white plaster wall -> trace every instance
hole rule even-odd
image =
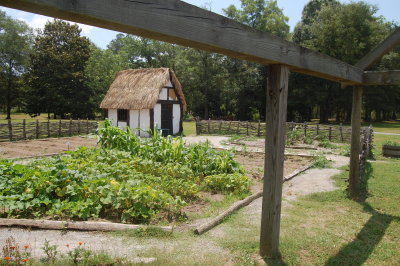
[[[156,104],[154,107],[154,125],[155,129],[157,125],[158,129],[162,128],[161,127],[161,104]]]
[[[168,89],[166,88],[162,88],[161,92],[160,90],[159,99],[161,100],[165,100],[169,99],[167,97],[168,93]]]
[[[117,117],[118,119],[117,113],[117,109],[108,109],[108,118],[111,122],[113,126],[117,126]]]
[[[127,122],[123,121],[118,121],[117,124],[118,122],[118,127],[124,130],[126,130],[127,126]]]
[[[137,135],[138,134],[139,122],[139,110],[130,110],[130,123],[129,121],[131,131],[135,134]]]
[[[171,81],[168,81],[165,86],[166,87],[173,87]]]
[[[142,109],[144,110],[140,110],[140,116],[139,114],[140,120],[140,136],[145,137],[149,137],[149,135],[147,132],[150,128],[150,110],[148,109]]]
[[[180,108],[180,104],[173,104],[173,134],[175,134],[179,133],[180,125],[181,112]]]

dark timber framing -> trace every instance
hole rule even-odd
[[[266,120],[266,125],[270,125],[266,132],[265,147],[264,182],[263,186],[264,196],[263,194],[261,225],[260,244],[260,255],[263,257],[276,257],[280,254],[278,249],[279,243],[281,208],[282,195],[283,173],[284,155],[286,132],[287,97],[288,95],[288,81],[289,71],[288,67],[281,65],[270,65],[268,71],[266,95],[267,99]]]
[[[355,173],[359,172],[359,158],[356,152],[360,145],[360,126],[362,85],[365,83],[378,85],[396,83],[400,79],[398,72],[384,73],[364,73],[365,69],[387,52],[400,43],[400,29],[396,31],[364,58],[355,66],[299,46],[267,33],[259,31],[224,17],[178,0],[50,0],[0,0],[0,5],[12,8],[123,32],[218,53],[236,58],[264,64],[270,64],[267,89],[267,112],[266,119],[268,127],[266,141],[265,175],[260,246],[260,254],[264,257],[277,257],[279,253],[278,249],[283,171],[282,173],[285,130],[285,124],[287,97],[287,77],[289,70],[335,81],[348,85],[355,85],[353,95],[352,129],[353,128],[350,182],[357,182]]]
[[[349,64],[320,53],[304,48],[276,36],[249,27],[222,16],[186,3],[182,1],[172,0],[144,0],[140,1],[126,0],[75,0],[71,1],[61,0],[0,0],[0,5],[95,26],[124,32],[159,40],[218,53],[241,59],[264,64],[283,64],[289,66],[290,70],[349,84],[362,84],[362,70]]]

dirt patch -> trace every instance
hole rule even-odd
[[[247,174],[249,176],[256,179],[262,179],[263,175],[264,163],[264,153],[250,152],[237,152],[234,159],[244,166]],[[288,175],[294,171],[309,164],[311,162],[311,158],[306,157],[294,156],[285,156],[284,167],[284,176]]]
[[[38,156],[50,154],[61,153],[69,150],[73,150],[80,146],[92,147],[96,146],[97,142],[97,138],[89,137],[77,136],[72,137],[60,138],[55,138],[35,140],[24,141],[10,142],[0,142],[0,158],[18,158],[23,157]]]

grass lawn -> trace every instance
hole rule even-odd
[[[189,122],[183,122],[183,135],[186,136],[196,136],[196,123],[193,121]]]

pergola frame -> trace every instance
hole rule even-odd
[[[260,256],[273,258],[279,256],[279,235],[281,211],[286,112],[287,108],[288,82],[289,70],[331,80],[354,86],[353,91],[351,168],[349,179],[351,196],[357,200],[359,196],[359,162],[362,85],[391,85],[400,84],[400,71],[366,72],[364,70],[383,55],[400,43],[400,29],[396,31],[354,66],[320,53],[312,51],[267,33],[249,27],[222,16],[178,0],[0,0],[0,5],[35,13],[132,34],[167,42],[218,53],[236,58],[269,65],[266,93],[267,100],[266,123],[268,127],[265,146],[265,162],[264,187],[260,243]]]

